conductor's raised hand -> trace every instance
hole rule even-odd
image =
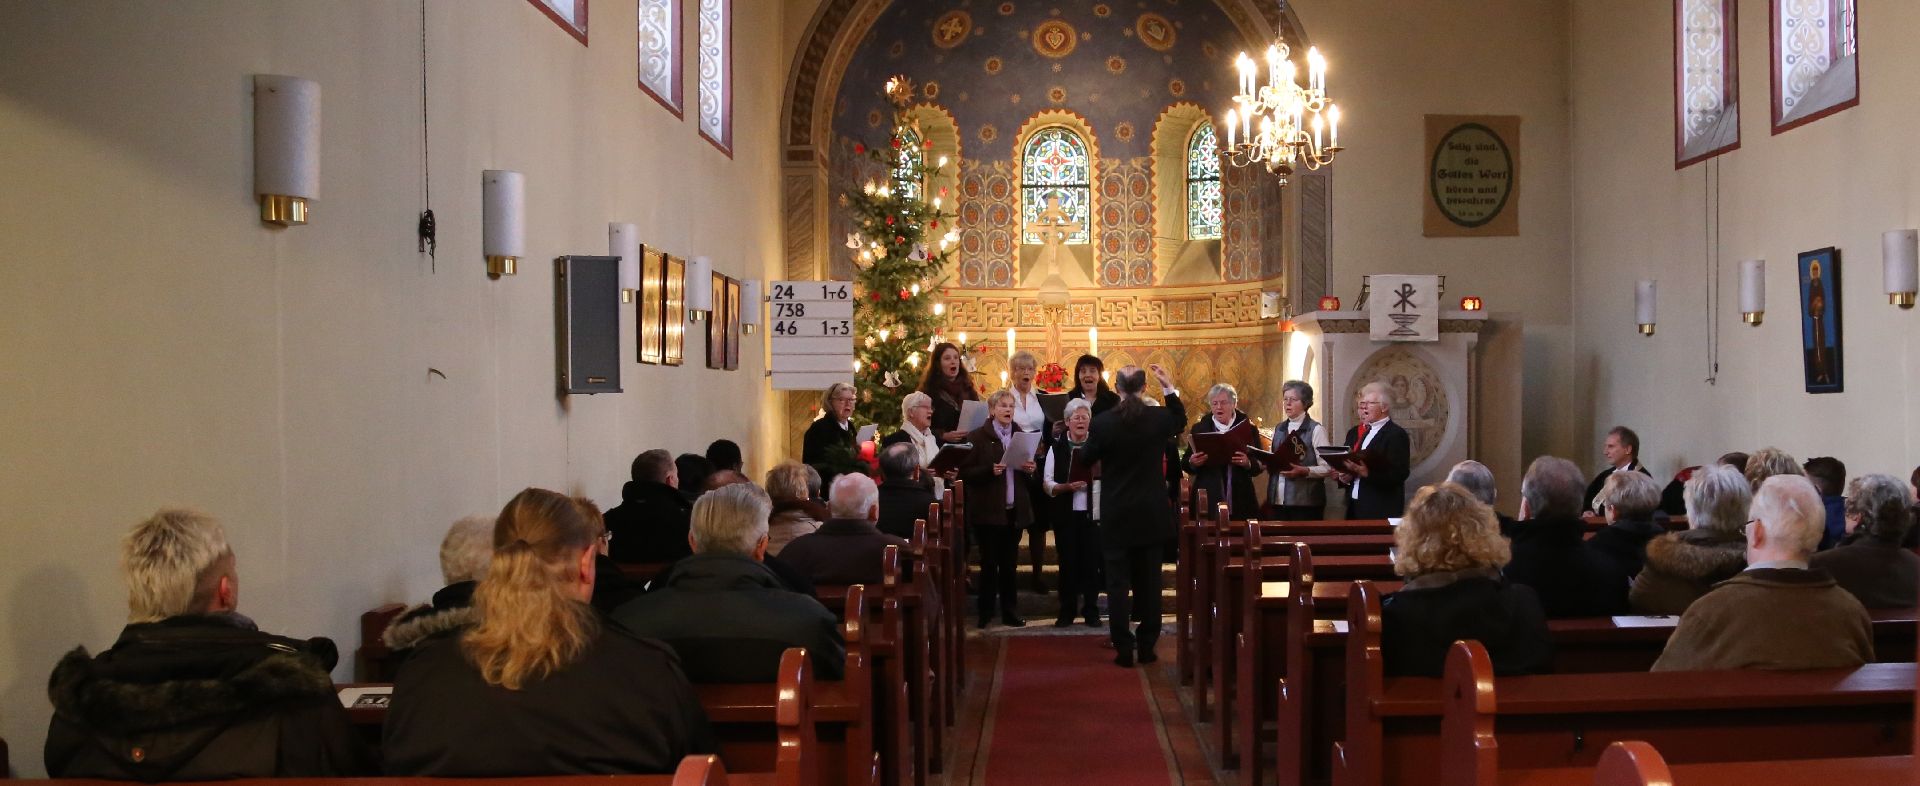
[[[1163,390],[1170,390],[1175,388],[1171,378],[1163,367],[1158,364],[1149,364],[1148,368],[1159,383]]]

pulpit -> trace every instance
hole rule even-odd
[[[1334,442],[1356,423],[1355,404],[1362,386],[1376,381],[1388,386],[1392,420],[1408,430],[1411,440],[1411,473],[1406,487],[1409,496],[1423,485],[1443,480],[1454,463],[1479,455],[1474,413],[1478,410],[1478,344],[1488,321],[1485,311],[1439,311],[1436,341],[1375,340],[1369,313],[1362,311],[1316,311],[1296,317],[1288,349],[1287,376],[1309,381],[1316,389],[1315,417],[1326,425]]]

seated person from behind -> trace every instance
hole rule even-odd
[[[881,532],[874,526],[879,516],[878,490],[870,477],[850,473],[837,476],[829,495],[830,518],[816,531],[798,538],[788,545],[780,559],[805,575],[815,584],[840,585],[865,584],[877,586],[882,580],[882,561],[887,545],[899,546],[904,553],[908,543],[905,539]],[[906,555],[902,554],[904,568]]]
[[[1644,566],[1629,588],[1630,608],[1637,614],[1678,615],[1717,583],[1738,574],[1745,565],[1745,542],[1739,531],[1748,518],[1752,490],[1741,471],[1727,465],[1715,465],[1699,471],[1687,482],[1684,497],[1689,530],[1660,535],[1646,542]]]
[[[59,661],[46,688],[54,711],[44,749],[46,770],[51,777],[154,781],[176,781],[287,777],[335,777],[373,774],[373,762],[336,696],[329,672],[338,659],[333,643],[327,639],[296,640],[259,632],[252,621],[236,612],[238,585],[235,557],[219,524],[209,517],[188,511],[164,510],[134,528],[122,541],[121,569],[129,590],[129,622],[114,645],[94,658],[79,647]]]
[[[1647,542],[1668,532],[1658,513],[1661,491],[1656,480],[1640,472],[1615,472],[1608,477],[1596,498],[1608,525],[1594,533],[1587,541],[1588,547],[1609,559],[1620,575],[1629,578],[1638,574],[1643,567]]]
[[[440,548],[439,557],[445,586],[434,594],[430,603],[410,609],[392,623],[382,635],[383,642],[396,653],[408,650],[430,637],[464,628],[473,622],[472,597],[479,580],[484,577],[491,560],[493,532],[496,518],[491,516],[469,516],[455,522],[444,537]]]
[[[1565,459],[1542,455],[1531,463],[1521,483],[1520,520],[1511,529],[1511,560],[1502,571],[1508,580],[1534,588],[1549,619],[1605,616],[1626,610],[1628,578],[1610,561],[1584,543],[1585,526],[1580,515],[1583,479],[1577,465]]]
[[[1901,546],[1912,524],[1912,496],[1906,484],[1891,475],[1875,474],[1855,478],[1846,488],[1845,503],[1846,534],[1838,547],[1814,555],[1809,562],[1812,568],[1825,571],[1868,608],[1911,608],[1920,603],[1920,556]]]
[[[766,491],[773,505],[768,524],[769,545],[766,553],[778,556],[787,544],[799,537],[816,531],[831,514],[825,507],[812,499],[818,492],[818,485],[810,485],[810,480],[817,476],[810,473],[809,466],[788,460],[768,471]]]
[[[474,592],[475,623],[459,635],[430,638],[400,667],[382,737],[385,771],[390,776],[477,777],[672,772],[683,756],[716,750],[706,715],[670,648],[607,623],[590,604],[603,529],[572,499],[552,491],[528,488],[515,496],[500,513],[493,534],[495,549],[489,570]]]
[[[703,495],[695,507],[691,534],[694,556],[677,563],[648,593],[615,611],[614,619],[636,633],[665,641],[678,652],[689,676],[695,683],[743,683],[775,681],[779,659],[787,647],[807,648],[818,679],[837,680],[845,673],[845,646],[837,617],[813,598],[788,589],[762,562],[767,546],[767,521],[772,504],[766,493],[748,482],[725,487]]]
[[[691,503],[679,490],[680,475],[669,451],[657,449],[643,452],[633,460],[630,471],[632,479],[622,488],[622,503],[607,511],[605,517],[607,528],[612,535],[611,556],[615,562],[623,564],[671,563],[688,555],[687,534]]]
[[[1480,462],[1473,460],[1465,460],[1455,465],[1449,472],[1446,481],[1461,486],[1481,502],[1491,508],[1496,507],[1498,496],[1495,479],[1490,469]],[[1510,536],[1516,520],[1499,512],[1496,508],[1494,512],[1503,536]]]
[[[705,457],[713,466],[716,472],[724,470],[728,470],[738,473],[744,473],[744,461],[741,449],[737,443],[727,439],[717,439],[710,443],[705,452]]]
[[[1838,545],[1850,530],[1846,523],[1844,491],[1847,487],[1847,468],[1838,458],[1822,456],[1807,460],[1801,467],[1821,496],[1826,511],[1825,528],[1818,550],[1824,551]]]
[[[1873,636],[1870,616],[1860,602],[1823,571],[1809,569],[1808,562],[1824,531],[1825,509],[1817,491],[1804,476],[1774,475],[1763,482],[1754,497],[1745,532],[1747,569],[1718,585],[1688,607],[1652,670],[1661,671],[1732,669],[1806,669],[1855,667],[1873,660]]]
[[[1444,483],[1428,486],[1416,493],[1394,535],[1397,551],[1393,568],[1407,580],[1403,588],[1382,600],[1382,645],[1385,673],[1397,676],[1442,676],[1447,651],[1457,639],[1479,640],[1487,649],[1499,675],[1547,672],[1552,656],[1545,616],[1532,588],[1504,580],[1499,569],[1509,560],[1509,544],[1500,535],[1493,511],[1457,484]]]
[[[879,462],[883,480],[878,489],[879,511],[878,530],[900,538],[912,538],[915,521],[927,518],[931,504],[938,501],[923,479],[923,470],[918,452],[910,444],[894,444],[880,451]]]

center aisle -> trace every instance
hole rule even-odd
[[[990,671],[976,675],[991,679],[990,691],[980,712],[979,741],[973,756],[950,774],[949,786],[1033,784],[1105,784],[1151,786],[1211,784],[1213,778],[1199,755],[1196,738],[1167,682],[1173,676],[1162,671],[1168,660],[1131,670],[1112,665],[1113,650],[1101,647],[1101,635],[1062,635],[1039,629],[1016,633],[972,637],[971,646]]]

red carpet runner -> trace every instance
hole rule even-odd
[[[1169,764],[1140,670],[1112,666],[1112,650],[1100,648],[1098,636],[1013,636],[1006,639],[1007,652],[987,742],[986,783],[992,786],[1004,784],[1084,784],[1162,786],[1170,785]]]

